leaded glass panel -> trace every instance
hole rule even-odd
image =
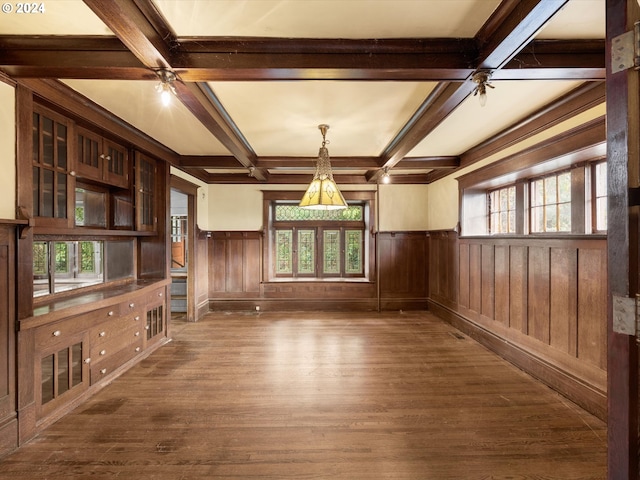
[[[346,250],[347,254],[345,269],[347,274],[363,274],[362,230],[346,230],[345,235]]]
[[[286,205],[283,204],[275,206],[275,221],[363,221],[363,206],[349,206],[348,208],[340,210],[317,210],[301,208],[296,205]]]
[[[315,230],[302,230],[298,230],[298,274],[310,275],[315,273]]]
[[[339,230],[325,230],[323,237],[323,270],[324,274],[340,274],[340,234]]]
[[[276,274],[293,274],[293,268],[292,255],[293,249],[293,230],[276,230]]]

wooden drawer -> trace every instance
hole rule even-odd
[[[36,350],[46,349],[51,346],[55,345],[68,343],[70,338],[86,330],[99,321],[103,319],[112,318],[108,315],[111,311],[112,315],[117,315],[113,308],[104,308],[91,313],[69,318],[35,328],[35,344]]]
[[[146,299],[146,304],[148,307],[157,305],[165,302],[166,288],[164,287],[160,287],[148,293]]]
[[[118,337],[122,332],[131,328],[135,328],[144,329],[145,319],[142,312],[137,310],[125,315],[120,316],[112,320],[93,327],[90,332],[90,340],[92,348],[110,341],[114,338]]]
[[[139,312],[144,310],[144,304],[145,300],[144,296],[138,296],[140,297],[135,297],[126,302],[122,302],[118,307],[120,315],[126,315],[139,314]]]
[[[143,327],[142,323],[138,326],[131,326],[117,335],[113,336],[107,341],[96,343],[91,343],[90,351],[91,363],[93,364],[101,362],[110,357],[124,348],[138,341],[146,336],[146,331]]]
[[[140,338],[133,343],[110,355],[102,361],[96,363],[92,362],[90,372],[90,383],[93,384],[98,382],[107,377],[122,365],[136,356],[142,351],[142,338]]]

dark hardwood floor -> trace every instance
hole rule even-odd
[[[177,480],[218,478],[319,479],[601,479],[606,477],[606,425],[427,312],[330,314],[307,313],[209,314],[199,324],[174,321],[172,341],[120,377],[83,405],[54,424],[27,445],[0,461],[0,478],[49,479],[146,479]]]

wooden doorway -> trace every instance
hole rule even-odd
[[[170,228],[170,270],[172,282],[171,287],[171,309],[172,315],[184,315],[188,321],[195,321],[195,269],[196,259],[195,236],[196,202],[197,186],[178,177],[171,176]]]

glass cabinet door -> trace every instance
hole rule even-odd
[[[69,145],[68,138],[69,133],[68,120],[44,109],[34,109],[32,133],[32,171],[33,193],[33,216],[54,219],[50,224],[68,224],[69,203],[72,197],[69,193],[72,181],[69,172],[68,149]]]
[[[144,231],[155,231],[156,225],[156,164],[154,160],[138,153],[136,155],[136,200],[137,230]]]

